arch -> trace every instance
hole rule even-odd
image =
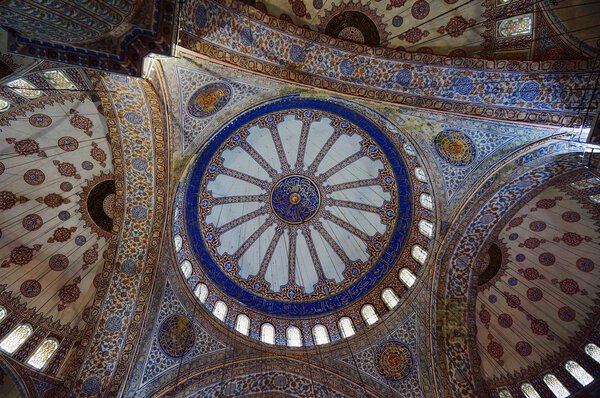
[[[410,269],[406,268],[402,268],[399,273],[399,277],[402,283],[408,288],[412,287],[415,283],[416,281],[416,277],[415,275]]]
[[[423,266],[427,260],[428,254],[428,252],[419,245],[414,245],[411,250],[411,254],[414,259],[419,263]]]
[[[388,308],[389,309],[391,310],[396,307],[399,302],[399,298],[392,288],[387,288],[383,290],[381,295],[382,299]]]
[[[585,346],[584,350],[585,350],[586,354],[596,361],[596,362],[600,364],[600,348],[596,345],[594,343],[590,343]]]
[[[417,180],[423,182],[427,182],[427,178],[423,168],[419,167],[417,167],[414,169],[414,173]]]
[[[7,311],[5,307],[4,306],[0,306],[0,322],[6,317],[7,313]]]
[[[195,296],[196,296],[201,303],[205,303],[209,293],[208,288],[204,283],[198,283],[195,288],[194,291]]]
[[[411,156],[416,156],[416,153],[413,146],[412,145],[408,143],[404,143],[403,146],[403,147],[407,154],[408,154]]]
[[[27,363],[34,368],[39,370],[43,368],[58,348],[59,344],[57,340],[53,338],[50,338],[43,341],[38,347],[28,360]]]
[[[300,329],[294,326],[289,326],[286,330],[286,340],[287,346],[292,347],[301,347],[302,345],[302,337]]]
[[[321,345],[326,344],[330,342],[330,339],[329,334],[327,329],[324,325],[318,324],[314,326],[312,331],[313,333],[314,340],[316,345]]]
[[[235,330],[244,335],[248,335],[249,334],[250,326],[250,321],[249,317],[244,314],[239,314],[236,319]]]
[[[532,26],[533,18],[531,14],[526,14],[520,16],[508,18],[501,21],[498,26],[498,32],[499,36],[504,37],[511,37],[518,36],[527,35],[531,34],[532,30]]]
[[[228,308],[226,304],[222,301],[217,301],[213,309],[213,315],[219,319],[219,320],[224,321],[226,317],[228,310]]]
[[[423,193],[423,194],[420,195],[420,203],[422,207],[429,210],[433,210],[433,202],[431,196],[428,194]]]
[[[178,252],[180,251],[182,247],[183,241],[182,237],[180,235],[176,235],[174,238],[174,247],[176,252]]]
[[[42,91],[37,89],[33,84],[22,78],[20,78],[7,83],[6,86],[20,96],[28,99],[32,99],[42,96]]]
[[[260,337],[262,342],[268,344],[274,345],[275,343],[275,329],[273,325],[269,323],[265,323],[261,325],[261,330]]]
[[[180,268],[182,272],[185,279],[187,279],[191,276],[192,272],[192,266],[189,260],[185,260],[180,264]]]
[[[356,333],[355,330],[352,320],[348,317],[342,317],[338,322],[338,327],[343,338],[348,338],[352,336]]]
[[[419,231],[422,235],[427,237],[428,238],[432,238],[433,236],[433,224],[429,221],[423,219],[419,221],[418,225]]]
[[[586,386],[594,381],[594,377],[587,372],[586,370],[573,360],[570,360],[565,363],[564,367],[582,386]]]
[[[14,352],[29,338],[33,331],[33,328],[28,324],[20,324],[7,336],[0,342],[0,349],[10,354]]]
[[[69,90],[76,89],[76,87],[71,80],[63,71],[59,70],[50,70],[42,72],[42,74],[46,80],[50,83],[50,85],[56,89]]]
[[[535,389],[532,385],[528,383],[525,383],[521,385],[521,390],[523,394],[524,394],[526,398],[541,398],[537,391]]]
[[[377,322],[379,319],[379,317],[376,312],[374,307],[370,304],[365,304],[361,309],[361,314],[366,324],[370,326]]]
[[[543,377],[543,381],[557,398],[564,398],[569,397],[570,393],[564,386],[556,377],[555,375],[551,374],[547,374]]]
[[[499,398],[513,398],[512,394],[507,390],[505,389],[499,391]]]
[[[0,99],[0,112],[2,112],[7,111],[10,107],[11,103],[1,98]]]

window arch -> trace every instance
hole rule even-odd
[[[0,322],[6,317],[7,313],[7,311],[5,307],[4,306],[0,306]]]
[[[427,178],[425,173],[424,170],[420,167],[416,167],[414,170],[415,177],[416,177],[418,181],[425,182],[427,182]]]
[[[50,70],[42,73],[48,82],[56,89],[76,89],[76,87],[69,78],[63,71],[59,70]]]
[[[292,347],[301,347],[302,345],[302,337],[300,329],[294,326],[289,326],[286,330],[286,340],[287,346]]]
[[[20,324],[7,336],[0,342],[0,349],[10,354],[16,351],[27,339],[33,333],[33,328],[28,324]]]
[[[57,349],[59,345],[58,341],[54,338],[50,338],[43,341],[42,343],[28,360],[27,363],[31,366],[38,370],[43,368],[52,356]]]
[[[521,385],[521,390],[525,396],[527,398],[541,398],[537,391],[535,389],[532,385],[528,383],[525,383]]]
[[[237,317],[236,321],[235,328],[238,332],[244,335],[248,335],[249,334],[250,326],[250,321],[249,317],[244,314],[239,314]]]
[[[261,327],[261,342],[273,345],[275,344],[275,330],[274,326],[269,323],[264,323]]]
[[[20,78],[10,82],[5,85],[10,88],[19,95],[26,98],[31,99],[39,97],[42,95],[42,91],[37,89],[34,85],[25,79]]]
[[[329,334],[327,329],[324,325],[318,324],[313,327],[313,334],[314,340],[316,345],[321,345],[326,344],[330,342],[330,339]]]
[[[415,275],[410,269],[406,268],[402,268],[399,273],[399,277],[402,283],[408,288],[412,287],[415,283],[416,281],[416,277]]]
[[[499,392],[499,398],[513,398],[512,394],[507,390],[505,389],[500,391]]]
[[[342,337],[344,338],[348,338],[354,335],[355,333],[355,328],[354,328],[352,320],[348,317],[342,317],[338,322],[338,326]]]
[[[570,393],[564,386],[556,377],[556,376],[552,374],[548,374],[543,377],[544,382],[557,398],[564,398],[569,397]]]
[[[201,283],[197,284],[194,290],[195,295],[201,303],[205,303],[206,300],[208,296],[208,288],[204,283]]]
[[[228,307],[225,303],[221,301],[217,301],[213,309],[213,315],[219,319],[219,320],[224,321],[226,317],[228,311]]]
[[[428,256],[428,252],[420,246],[418,245],[414,245],[411,250],[411,254],[412,256],[416,261],[422,265],[424,265],[426,261]]]
[[[10,103],[7,101],[1,98],[0,99],[0,112],[2,112],[7,111],[10,107]]]
[[[418,224],[418,227],[421,234],[429,238],[433,238],[433,225],[430,221],[426,220],[420,220]]]
[[[412,156],[416,156],[416,154],[414,148],[411,144],[407,143],[404,143],[403,146],[404,150],[410,155]]]
[[[518,36],[527,35],[531,34],[532,30],[532,19],[533,19],[531,14],[528,14],[519,16],[508,18],[501,21],[498,26],[498,32],[501,37],[511,37]]]
[[[374,307],[370,304],[366,304],[368,305],[364,305],[361,309],[361,314],[364,320],[367,325],[372,325],[378,321],[379,319]]]
[[[183,241],[182,237],[180,235],[176,235],[174,238],[174,247],[176,252],[178,252],[181,250]]]
[[[192,272],[192,266],[189,260],[184,260],[180,265],[181,270],[185,278],[187,279],[191,276]]]
[[[570,360],[565,363],[564,367],[582,386],[586,386],[591,383],[595,379],[587,371],[576,362],[572,360]]]
[[[432,210],[433,208],[433,202],[431,196],[428,194],[423,193],[423,194],[420,195],[420,200],[421,206],[429,210]]]
[[[382,291],[382,296],[381,294],[382,299],[388,308],[388,309],[392,310],[399,302],[399,299],[394,290],[390,288],[387,288]]]
[[[592,343],[590,343],[586,345],[584,349],[587,355],[588,355],[598,363],[600,363],[600,348],[596,345]]]

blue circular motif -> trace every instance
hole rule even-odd
[[[297,62],[299,63],[304,61],[305,57],[305,52],[303,48],[299,45],[295,44],[293,44],[290,48],[289,54],[292,61]]]
[[[517,239],[518,239],[518,234],[516,233],[511,233],[509,236],[509,240],[513,241]]]
[[[186,355],[192,348],[195,342],[195,334],[190,320],[184,316],[180,315],[171,315],[163,321],[159,328],[158,335],[158,340],[161,348],[169,357],[180,358]]]
[[[142,172],[140,171],[145,171],[147,168],[147,162],[145,159],[139,158],[134,158],[131,162],[132,167],[136,170]]]
[[[251,29],[249,27],[245,27],[241,30],[240,35],[240,41],[243,45],[247,46],[251,46],[253,42],[253,37]]]
[[[147,216],[147,209],[143,206],[137,205],[132,207],[131,214],[134,219],[141,220],[145,219]]]
[[[198,28],[202,29],[206,27],[208,21],[207,12],[206,8],[202,5],[201,4],[197,5],[194,11],[194,15],[195,23]]]
[[[75,239],[75,241],[76,245],[81,246],[83,246],[86,242],[87,241],[86,237],[82,235],[78,235]]]
[[[393,17],[392,21],[392,25],[395,27],[400,27],[402,25],[403,21],[403,20],[402,16],[398,16],[400,15]]]
[[[462,77],[455,79],[453,83],[453,89],[459,94],[464,95],[466,96],[470,94],[473,88],[473,81],[471,78],[467,77]]]
[[[411,83],[413,78],[412,74],[412,70],[405,69],[400,71],[396,73],[395,79],[396,83],[403,87],[409,87]]]
[[[476,157],[476,148],[474,143],[470,137],[461,131],[448,129],[439,133],[434,137],[433,144],[439,156],[451,165],[461,167],[469,165],[473,162]]]
[[[84,380],[82,384],[82,391],[87,394],[96,394],[100,392],[101,386],[101,381],[99,377],[95,376],[91,376]]]
[[[525,255],[521,254],[517,254],[515,258],[516,258],[516,261],[521,262],[525,260]]]
[[[129,111],[124,113],[124,117],[129,123],[133,124],[138,125],[142,123],[144,119],[143,118],[139,113]]]
[[[187,110],[190,115],[197,118],[205,118],[213,115],[225,107],[230,100],[232,93],[231,87],[224,83],[219,82],[208,84],[199,88],[190,98],[187,105]]]
[[[121,272],[122,272],[127,275],[133,275],[136,271],[136,266],[134,261],[130,259],[127,259],[122,262],[121,267]]]
[[[519,95],[522,100],[527,101],[534,101],[538,95],[540,91],[540,84],[534,81],[529,81],[522,85],[519,89]]]
[[[280,180],[274,187],[271,194],[271,205],[275,214],[283,221],[292,224],[296,224],[303,223],[309,220],[317,213],[320,203],[320,194],[316,184],[306,177],[298,175],[291,175]]]
[[[355,65],[354,62],[348,59],[344,59],[340,64],[340,70],[343,75],[348,76],[352,75],[355,69]]]
[[[492,294],[488,297],[488,301],[491,303],[495,303],[497,300],[497,296]]]
[[[313,0],[313,7],[316,9],[321,9],[323,6],[323,0]]]
[[[516,286],[518,284],[518,280],[516,278],[512,277],[507,280],[509,281],[507,281],[510,286]]]
[[[121,330],[122,325],[122,321],[120,317],[113,315],[108,318],[105,323],[105,329],[110,333],[115,333]]]
[[[69,212],[67,211],[61,211],[58,216],[58,217],[61,221],[65,221],[69,219],[71,216]]]

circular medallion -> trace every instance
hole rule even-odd
[[[22,223],[23,228],[24,228],[29,231],[33,231],[39,229],[43,224],[43,220],[39,215],[35,214],[29,214],[23,218]]]
[[[476,149],[474,144],[470,137],[460,131],[452,130],[444,130],[435,136],[433,144],[439,156],[447,162],[455,166],[466,166],[472,163],[476,156]]]
[[[50,116],[43,114],[35,114],[31,116],[30,115],[29,122],[30,124],[35,127],[41,128],[48,127],[52,122],[52,120]]]
[[[80,210],[87,225],[91,226],[93,230],[101,236],[107,238],[112,235],[115,200],[115,182],[111,174],[102,174],[89,181],[84,188],[79,201]]]
[[[37,296],[41,291],[41,283],[36,280],[31,279],[24,281],[21,285],[20,290],[21,294],[25,297],[30,298]]]
[[[61,137],[58,141],[58,146],[64,151],[69,152],[77,150],[79,146],[79,142],[75,138],[68,136],[63,136],[65,137]]]
[[[283,221],[292,224],[298,224],[303,223],[311,219],[318,212],[320,201],[320,194],[318,188],[315,183],[308,178],[298,175],[292,175],[284,178],[277,183],[274,187],[271,194],[271,205],[275,214]]]
[[[67,268],[69,264],[69,260],[68,257],[62,254],[54,254],[49,260],[49,265],[52,270],[57,271],[61,271]]]
[[[175,358],[179,358],[184,356],[191,350],[194,345],[195,340],[195,336],[192,325],[188,318],[181,315],[171,315],[163,321],[159,328],[158,339],[161,349],[168,355]]]
[[[400,381],[406,378],[410,373],[413,367],[413,360],[412,355],[408,347],[403,343],[396,341],[390,341],[379,346],[375,354],[375,363],[377,371],[385,378],[392,381]]]
[[[224,83],[210,83],[198,89],[191,97],[188,102],[187,107],[188,113],[192,116],[198,118],[205,118],[214,114],[224,108],[231,98],[232,92],[231,87]]]
[[[178,220],[173,235],[185,236],[193,253],[192,266],[218,286],[218,290],[245,306],[273,316],[310,317],[329,313],[351,304],[373,288],[395,264],[408,234],[412,218],[412,193],[409,176],[399,151],[381,127],[356,111],[332,101],[294,97],[284,97],[252,109],[229,122],[206,145],[195,159],[182,186],[183,194],[177,195],[175,216]]]
[[[24,174],[23,178],[26,183],[33,186],[42,184],[45,180],[45,175],[41,170],[37,169],[31,169],[24,173]]]

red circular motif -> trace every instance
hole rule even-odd
[[[526,248],[531,249],[537,248],[542,242],[538,239],[533,237],[530,237],[525,240],[523,244]]]
[[[64,191],[64,192],[68,192],[72,190],[73,189],[73,185],[69,182],[64,182],[60,184],[60,189]]]
[[[102,163],[106,161],[107,157],[106,153],[102,149],[97,146],[94,146],[91,150],[90,154],[93,159],[100,163]]]
[[[98,258],[98,252],[93,248],[86,250],[83,255],[83,260],[85,264],[92,264],[96,262]]]
[[[63,204],[63,199],[61,195],[54,193],[53,193],[46,195],[44,198],[44,203],[49,207],[54,208],[58,207]]]
[[[502,345],[494,341],[490,341],[488,345],[487,350],[490,355],[495,358],[500,358],[502,357],[504,352],[503,347]]]
[[[64,242],[71,238],[72,230],[68,228],[63,227],[59,227],[54,231],[53,236],[54,241],[59,242]]]
[[[61,271],[65,269],[66,269],[69,264],[69,258],[62,254],[54,254],[49,260],[49,265],[52,270],[57,271]]]
[[[22,245],[12,249],[10,256],[10,262],[11,262],[17,265],[24,265],[28,263],[32,260],[33,256],[34,249]]]
[[[541,199],[536,203],[536,207],[538,208],[545,209],[549,209],[555,206],[556,204],[556,200],[554,199]]]
[[[33,231],[38,229],[43,225],[43,221],[41,217],[39,215],[35,214],[29,214],[23,218],[22,223],[23,228],[29,231]]]
[[[527,289],[527,298],[531,301],[535,302],[540,301],[543,297],[543,292],[538,288],[534,287]]]
[[[590,272],[595,268],[595,264],[594,263],[591,259],[585,258],[582,257],[577,260],[576,264],[579,270],[583,272]]]
[[[509,223],[509,229],[512,228],[516,227],[522,224],[523,220],[524,220],[524,216],[520,216],[513,218]]]
[[[61,137],[58,141],[58,146],[63,150],[68,152],[77,150],[79,145],[78,141],[74,138],[69,136],[63,136],[65,137]]]
[[[577,281],[576,281],[572,279],[565,279],[560,282],[560,287],[561,289],[565,294],[572,295],[580,291]]]
[[[491,318],[490,313],[484,308],[482,308],[479,313],[479,318],[482,323],[487,324],[490,322]]]
[[[16,195],[11,192],[7,191],[1,191],[0,194],[0,210],[4,210],[12,208],[15,205],[16,201]]]
[[[531,323],[531,329],[535,334],[540,335],[544,335],[548,333],[549,329],[548,325],[545,321],[538,319],[534,319]]]
[[[511,295],[513,294],[506,296],[506,301],[508,306],[512,308],[516,308],[520,307],[521,303],[520,298],[516,295]]]
[[[43,114],[35,114],[31,116],[30,115],[29,122],[30,124],[35,127],[41,128],[49,126],[52,122],[52,120],[50,116]]]
[[[544,252],[539,255],[538,260],[540,264],[546,266],[550,266],[554,264],[556,260],[555,255],[549,252]]]
[[[430,7],[428,2],[425,0],[417,0],[413,5],[411,9],[412,16],[416,19],[420,20],[426,18],[430,11]]]
[[[578,234],[573,232],[568,232],[564,233],[562,238],[563,242],[570,246],[578,246],[582,242],[584,238]]]
[[[42,184],[45,180],[45,175],[41,170],[37,169],[33,169],[26,172],[25,171],[23,178],[26,183],[30,185],[38,185]]]
[[[498,323],[501,327],[505,328],[509,328],[512,326],[513,322],[512,318],[509,314],[503,313],[498,316]]]
[[[63,286],[59,291],[59,296],[62,302],[66,304],[74,302],[78,299],[80,295],[80,291],[79,287],[75,284],[70,284]]]
[[[523,270],[523,274],[526,279],[529,280],[534,280],[538,279],[540,275],[538,270],[534,268],[527,268]]]
[[[567,211],[562,214],[562,219],[567,222],[571,222],[572,223],[580,221],[581,217],[578,212],[572,211]]]
[[[15,152],[23,156],[34,154],[39,152],[39,144],[35,140],[29,139],[17,141],[14,144]]]
[[[62,162],[54,161],[55,166],[56,165],[59,172],[62,176],[68,177],[72,177],[76,176],[77,172],[76,168],[73,164],[66,162]]]
[[[23,296],[29,298],[37,296],[41,291],[41,284],[36,280],[30,279],[32,280],[27,280],[22,283],[20,287],[20,291]]]
[[[563,306],[565,307],[561,307],[558,311],[558,314],[560,319],[565,322],[569,322],[573,321],[576,317],[576,312],[572,308],[568,306]]]
[[[532,346],[528,343],[524,341],[520,341],[516,343],[515,348],[518,353],[522,356],[528,356],[531,354],[532,350]]]

